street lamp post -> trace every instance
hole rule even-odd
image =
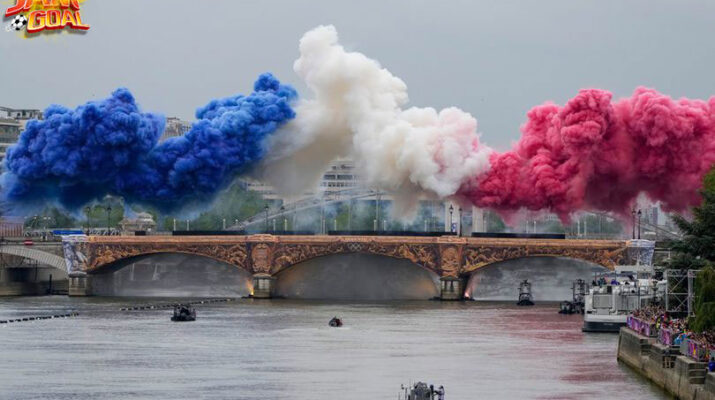
[[[107,215],[107,235],[109,235],[110,229],[110,217],[112,209],[110,205],[107,205],[106,209]]]
[[[635,207],[633,210],[632,208],[632,239],[635,239],[635,235],[636,223],[635,219],[636,213]]]
[[[294,232],[295,231],[296,223],[296,212],[297,206],[295,206],[293,207],[292,216],[291,228]]]
[[[90,214],[91,210],[91,208],[87,206],[84,209],[87,216],[87,222],[88,230],[91,231],[92,227]]]
[[[449,232],[451,233],[453,232],[452,228],[453,220],[453,213],[454,209],[452,205],[450,203],[449,212],[450,216],[449,223]]]
[[[267,234],[268,230],[268,215],[269,207],[267,203],[264,207],[265,217],[265,231]]]
[[[639,209],[637,213],[638,219],[638,238],[640,241],[641,237],[641,219],[642,211],[640,210]]]
[[[380,229],[379,223],[380,219],[380,193],[378,190],[376,197],[376,219],[375,217],[376,225],[376,230],[379,231]]]
[[[325,221],[325,196],[324,194],[322,198],[321,196],[321,207],[320,228],[320,232],[321,234],[325,234],[325,230],[326,226]]]
[[[462,230],[462,221],[463,223],[462,216],[462,212],[463,210],[461,206],[458,208],[459,216],[459,220],[458,218],[459,223],[458,228],[458,236],[461,236]]]
[[[283,206],[281,206],[280,210],[283,218],[283,231],[286,232],[287,232],[287,219],[285,215],[285,207]]]
[[[348,201],[348,231],[351,231],[351,227],[352,209],[352,200],[351,197]]]

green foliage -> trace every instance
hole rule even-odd
[[[68,214],[64,213],[55,207],[46,207],[40,214],[26,218],[25,221],[25,227],[28,229],[40,229],[73,228],[79,225],[77,220]]]
[[[697,275],[695,282],[695,316],[690,323],[691,328],[697,332],[701,332],[715,329],[715,269],[709,266],[701,270]]]
[[[675,216],[673,220],[684,234],[684,239],[672,242],[672,249],[679,255],[669,264],[669,268],[701,268],[707,265],[711,265],[715,260],[715,168],[705,178],[702,193],[703,201],[700,206],[692,208],[693,217],[690,221],[681,216]]]
[[[112,198],[108,198],[102,203],[84,207],[83,212],[85,219],[82,223],[84,227],[101,228],[105,228],[109,225],[111,227],[117,227],[119,222],[124,218],[124,204],[122,198]],[[112,208],[108,215],[107,207]]]
[[[486,228],[487,232],[491,232],[498,233],[504,232],[506,229],[506,225],[503,220],[499,215],[495,213],[490,211],[486,211]]]
[[[247,190],[243,186],[239,181],[236,181],[218,196],[208,211],[203,212],[197,217],[190,222],[190,230],[219,230],[223,228],[223,221],[225,218],[227,227],[231,226],[237,221],[242,221],[262,211],[267,204],[271,207],[279,206],[277,202],[265,201],[259,193]],[[174,217],[177,221],[177,230],[185,229],[187,219],[169,215],[164,217],[160,228],[164,230],[172,230]]]
[[[703,198],[701,205],[693,208],[693,217],[690,221],[680,216],[675,216],[674,221],[684,234],[684,239],[672,242],[672,249],[677,253],[668,264],[668,268],[681,269],[700,269],[695,281],[695,316],[690,322],[690,327],[697,332],[715,329],[715,270],[712,265],[715,260],[715,168],[706,175],[701,193]]]

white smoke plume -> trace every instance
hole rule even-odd
[[[306,33],[300,41],[300,58],[294,62],[294,70],[303,79],[314,96],[310,99],[302,99],[296,107],[297,117],[269,139],[269,154],[259,169],[262,178],[285,194],[299,194],[314,188],[331,161],[339,157],[350,157],[355,161],[358,174],[368,187],[388,191],[395,196],[396,205],[404,213],[412,212],[421,197],[449,197],[455,194],[463,182],[488,170],[490,149],[479,142],[476,119],[458,108],[449,108],[439,111],[432,108],[402,108],[408,102],[407,85],[375,61],[360,53],[346,51],[338,42],[338,35],[334,26],[320,26]]]

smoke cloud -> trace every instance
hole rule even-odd
[[[288,193],[302,192],[307,187],[314,187],[330,161],[338,157],[351,157],[366,187],[383,189],[392,192],[403,211],[413,211],[421,195],[444,197],[454,195],[464,181],[488,170],[490,150],[479,143],[476,119],[462,110],[450,108],[439,111],[432,108],[401,108],[408,102],[407,85],[377,62],[360,53],[347,51],[339,45],[337,32],[333,26],[321,26],[305,34],[300,42],[300,57],[294,64],[294,70],[312,92],[313,98],[300,101],[296,107],[297,117],[271,138],[273,152],[265,160],[260,171],[264,179]]]
[[[188,134],[157,144],[165,122],[161,115],[141,112],[129,90],[119,89],[106,100],[88,103],[72,110],[57,105],[47,108],[44,121],[30,121],[18,144],[9,150],[2,182],[5,199],[25,205],[30,201],[56,200],[71,209],[108,194],[123,196],[128,203],[146,203],[166,212],[208,202],[237,175],[250,172],[271,184],[286,195],[300,195],[314,190],[330,162],[341,157],[352,157],[364,186],[393,193],[395,217],[413,214],[420,198],[446,198],[495,210],[508,217],[522,209],[551,211],[566,221],[578,210],[600,210],[626,216],[639,195],[661,202],[666,211],[681,211],[699,203],[702,178],[715,162],[715,96],[708,101],[670,98],[648,88],[638,88],[631,97],[613,102],[611,92],[586,88],[563,106],[547,103],[529,110],[521,138],[510,151],[499,153],[480,143],[476,119],[460,109],[405,108],[408,101],[407,85],[376,61],[341,47],[335,27],[321,26],[304,34],[293,69],[311,91],[309,98],[298,100],[295,90],[266,73],[257,80],[253,94],[215,100],[197,111],[197,120]]]
[[[265,155],[264,139],[295,114],[289,103],[298,96],[293,88],[282,84],[270,74],[262,74],[255,84],[253,93],[247,96],[240,95],[212,101],[196,111],[197,120],[185,135],[157,143],[164,129],[164,116],[142,112],[128,89],[118,89],[107,99],[85,103],[73,110],[54,104],[45,110],[44,120],[29,122],[16,145],[8,150],[5,167],[9,170],[2,177],[5,199],[16,204],[55,202],[72,209],[109,194],[121,196],[129,203],[144,203],[165,211],[178,209],[190,203],[209,200],[238,174],[254,165]]]
[[[654,201],[660,201],[666,210],[683,210],[700,202],[699,190],[704,176],[715,163],[715,96],[708,101],[683,99],[674,100],[651,89],[638,88],[631,97],[612,103],[612,93],[596,89],[583,90],[563,107],[548,103],[529,110],[527,122],[522,126],[523,137],[510,152],[490,155],[491,169],[484,175],[474,176],[462,186],[458,194],[479,206],[495,209],[507,215],[521,208],[554,211],[565,222],[573,212],[586,209],[609,211],[624,216],[629,214],[631,206],[641,192]]]
[[[707,101],[683,99],[674,100],[648,88],[637,88],[632,97],[613,102],[611,92],[595,89],[583,90],[563,107],[548,103],[532,108],[522,129],[523,136],[509,152],[497,153],[480,143],[476,119],[460,109],[403,108],[409,99],[405,83],[365,55],[347,51],[339,45],[336,29],[331,26],[321,26],[305,34],[300,42],[300,55],[293,68],[305,82],[314,97],[297,103],[297,117],[270,139],[272,151],[262,163],[261,174],[274,185],[289,193],[301,193],[307,187],[314,187],[330,161],[338,157],[352,157],[365,186],[389,191],[395,196],[396,214],[412,211],[420,197],[450,198],[494,210],[509,218],[521,209],[553,211],[566,223],[574,212],[582,210],[600,210],[626,216],[639,194],[659,202],[667,211],[681,211],[699,203],[702,178],[715,162],[715,97]]]

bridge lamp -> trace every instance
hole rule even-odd
[[[281,214],[283,217],[283,231],[286,232],[287,230],[287,219],[285,215],[285,207],[283,206],[281,206],[280,210]]]
[[[632,239],[635,239],[635,227],[636,221],[635,223],[635,218],[636,212],[634,207],[632,210]]]
[[[267,203],[264,207],[265,217],[265,232],[268,232],[268,215],[269,207]]]
[[[84,210],[87,216],[87,221],[88,229],[92,229],[90,213],[91,212],[91,208],[87,206],[87,207],[84,208]]]
[[[107,234],[109,234],[110,228],[110,217],[112,209],[110,205],[107,205],[106,209],[107,215]]]
[[[454,210],[453,205],[450,204],[449,210],[450,218],[450,228],[449,226],[450,232],[452,232],[453,216],[453,212]]]
[[[637,213],[638,219],[638,238],[640,241],[641,237],[641,219],[642,211],[639,209]]]
[[[461,206],[460,206],[458,210],[459,214],[459,219],[458,232],[458,236],[461,236],[461,232],[462,226],[461,228],[462,222],[462,214],[463,210]]]

